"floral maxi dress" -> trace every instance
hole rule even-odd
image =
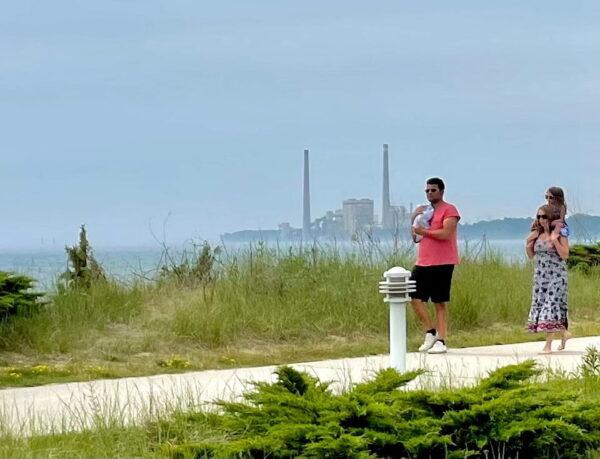
[[[536,240],[534,247],[534,257],[535,265],[532,300],[528,321],[528,331],[533,333],[542,332],[558,332],[568,329],[568,320],[567,297],[568,291],[566,261],[559,256],[553,244],[548,240]]]

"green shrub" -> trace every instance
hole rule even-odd
[[[60,277],[59,287],[63,290],[67,290],[73,288],[89,289],[94,281],[105,280],[106,276],[103,269],[94,257],[92,249],[87,239],[87,233],[84,225],[80,227],[79,244],[71,247],[66,246],[66,251],[68,256],[69,268]]]
[[[200,245],[193,244],[191,251],[184,251],[180,256],[178,261],[174,260],[166,248],[163,254],[163,262],[159,272],[159,280],[163,282],[171,280],[174,280],[181,284],[192,286],[206,286],[213,283],[216,278],[216,265],[221,249],[219,246],[213,248],[206,241]]]
[[[600,243],[593,245],[587,245],[579,244],[571,246],[568,262],[569,267],[578,269],[588,273],[590,267],[595,266],[600,266]]]
[[[356,385],[353,389],[340,395],[332,394],[324,384],[307,375],[285,366],[277,371],[278,381],[272,384],[258,383],[254,391],[246,394],[243,402],[221,402],[222,413],[209,418],[213,434],[204,432],[204,440],[172,446],[170,450],[174,458],[195,457],[327,457],[331,458],[404,457],[418,458],[511,457],[539,458],[544,457],[577,458],[600,446],[600,402],[579,397],[577,390],[552,390],[548,383],[531,382],[540,372],[532,360],[496,370],[474,387],[439,391],[417,390],[413,391],[397,390],[417,376],[418,372],[400,374],[391,369],[380,371],[373,381]],[[207,418],[191,414],[190,420],[196,419],[206,427]],[[165,442],[171,446],[176,438]]]
[[[0,319],[17,314],[17,313],[27,315],[36,310],[40,307],[39,298],[44,295],[41,293],[36,293],[29,291],[33,286],[34,279],[26,276],[0,271]]]

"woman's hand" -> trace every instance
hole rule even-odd
[[[532,244],[536,241],[539,236],[539,231],[535,230],[530,232],[526,239],[526,244]]]
[[[569,255],[569,243],[567,238],[559,235],[551,234],[550,239],[558,254],[563,260],[567,259]]]
[[[554,220],[551,225],[552,231],[552,235],[560,236],[561,234],[561,229],[565,227],[565,223],[561,220]],[[553,240],[555,239],[550,239]]]

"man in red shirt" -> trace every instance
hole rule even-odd
[[[413,235],[419,235],[423,237],[419,245],[416,263],[411,275],[411,279],[416,281],[416,291],[411,294],[413,308],[425,330],[425,342],[420,346],[419,351],[435,354],[447,352],[446,342],[448,313],[447,308],[447,303],[450,299],[451,282],[454,266],[459,263],[457,237],[457,226],[461,216],[455,206],[443,200],[445,186],[442,179],[436,177],[428,179],[425,190],[427,198],[434,210],[429,230],[418,226],[412,228]],[[435,327],[429,315],[426,304],[430,299],[435,304],[436,312],[436,322]],[[424,211],[426,206],[418,206],[411,216],[413,223],[417,215]]]

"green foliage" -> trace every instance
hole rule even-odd
[[[165,249],[163,258],[164,262],[160,269],[159,276],[161,281],[165,281],[174,280],[182,284],[194,286],[206,286],[214,283],[217,274],[216,265],[221,251],[221,247],[212,247],[206,241],[200,245],[193,244],[191,252],[185,251],[180,255],[180,260],[176,261],[170,256],[169,251]]]
[[[65,248],[68,256],[69,268],[60,277],[61,283],[58,285],[63,289],[79,288],[84,289],[89,289],[93,282],[106,279],[103,269],[95,259],[90,245],[87,239],[87,235],[85,225],[81,225],[79,240],[79,244],[74,246]]]
[[[308,389],[309,386],[303,376],[292,368],[288,366],[282,366],[275,371],[278,377],[278,384],[282,386],[286,390],[291,393],[299,395],[304,395]]]
[[[600,266],[600,243],[593,245],[587,245],[579,244],[571,246],[568,262],[568,266],[585,272],[589,272],[591,267],[596,266]]]
[[[595,347],[588,347],[586,350],[586,354],[584,355],[580,370],[582,374],[587,377],[593,377],[600,378],[600,351]]]
[[[22,359],[38,363],[51,363],[53,353],[69,353],[71,358],[97,361],[116,355],[109,365],[125,363],[131,374],[156,372],[159,359],[167,363],[172,356],[183,355],[197,368],[206,368],[259,365],[387,352],[389,310],[376,288],[383,272],[393,265],[411,267],[413,260],[406,254],[369,246],[360,253],[343,253],[332,247],[318,247],[279,249],[257,244],[231,253],[206,248],[197,276],[179,278],[175,275],[125,284],[112,280],[91,283],[91,287],[63,289],[51,298],[52,304],[30,317],[16,317],[8,323],[0,325],[0,350],[12,353],[10,359]],[[453,282],[449,328],[452,347],[498,344],[538,339],[521,333],[531,300],[532,264],[508,264],[486,254],[484,262],[475,253],[457,266]],[[572,269],[569,274],[569,305],[572,331],[579,336],[599,334],[598,311],[600,307],[600,267],[592,267],[588,275]],[[422,340],[422,333],[414,314],[409,310],[407,316],[409,350],[415,350]]]
[[[29,291],[33,288],[34,280],[26,276],[0,271],[0,319],[17,314],[28,315],[38,310],[41,304],[38,299],[44,294]]]
[[[104,332],[105,335],[120,324],[126,324],[139,315],[142,308],[143,295],[139,288],[128,288],[111,281],[94,283],[87,289],[70,289],[51,296],[49,304],[34,315],[17,315],[10,322],[0,323],[0,350],[16,352],[31,352],[39,362],[39,354],[71,353],[73,355],[82,349],[98,349],[98,335]],[[122,342],[128,342],[133,338],[128,334],[122,337]]]
[[[177,458],[192,457],[320,457],[343,458],[398,457],[424,458],[477,457],[577,458],[600,445],[600,401],[581,398],[577,390],[553,390],[546,384],[531,380],[540,373],[532,361],[497,369],[475,387],[440,391],[404,391],[399,389],[417,376],[418,372],[400,374],[390,369],[380,371],[372,381],[360,384],[346,393],[335,395],[314,379],[289,367],[279,368],[278,381],[272,384],[256,384],[256,390],[245,395],[243,403],[221,402],[222,412],[211,417],[211,433],[204,433],[205,440],[177,444],[168,439],[172,456]]]

